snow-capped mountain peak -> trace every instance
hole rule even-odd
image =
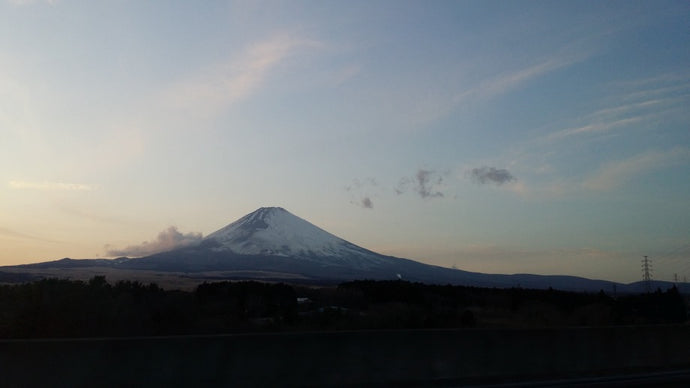
[[[219,230],[207,236],[205,240],[215,240],[219,245],[218,250],[223,250],[245,255],[260,255],[306,257],[340,257],[349,256],[355,253],[379,256],[375,253],[350,243],[318,227],[280,207],[262,207]]]

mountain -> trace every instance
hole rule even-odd
[[[224,252],[252,256],[276,256],[296,259],[318,261],[323,264],[334,265],[342,265],[360,268],[369,268],[385,261],[381,255],[355,245],[327,232],[279,207],[263,207],[247,215],[206,237],[205,241],[217,244],[212,250],[218,252]]]
[[[367,278],[372,279],[398,279],[401,271],[412,274],[431,267],[409,260],[385,256],[358,246],[338,237],[279,207],[264,207],[253,212],[209,235],[198,244],[121,263],[121,268],[191,272],[224,271],[226,276],[271,278],[278,279],[300,279],[330,282]],[[409,269],[409,266],[420,268]]]
[[[117,270],[137,271],[146,270],[161,273],[183,273],[187,276],[208,279],[256,279],[324,284],[360,279],[394,280],[399,279],[428,283],[491,287],[555,288],[565,290],[586,291],[613,290],[615,285],[617,292],[633,291],[641,286],[634,284],[628,286],[607,281],[570,276],[553,276],[524,274],[506,275],[477,273],[425,264],[412,260],[382,255],[358,246],[338,237],[279,207],[263,207],[210,234],[198,244],[140,258],[96,259],[73,260],[69,259],[19,266],[24,268],[41,269],[55,268],[64,271],[71,268],[102,267]]]
[[[205,272],[216,272],[219,277],[243,279],[252,278],[323,283],[333,283],[358,279],[400,279],[429,283],[452,284],[493,287],[559,288],[563,289],[590,290],[610,289],[612,283],[567,276],[511,275],[490,275],[434,266],[406,259],[382,255],[358,246],[338,237],[279,207],[263,207],[251,213],[207,236],[199,245],[186,247],[120,263],[121,268],[194,273]]]

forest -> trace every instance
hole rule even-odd
[[[605,293],[583,293],[515,288],[505,289],[422,284],[403,281],[353,281],[330,287],[319,287],[247,281],[203,283],[192,291],[165,290],[153,283],[145,284],[134,281],[119,281],[111,285],[104,276],[95,276],[87,282],[61,279],[45,279],[28,283],[0,286],[0,338],[62,338],[147,336],[327,330],[418,329],[451,328],[522,328],[639,325],[685,323],[687,318],[687,300],[675,287],[646,294],[628,295],[609,295]]]

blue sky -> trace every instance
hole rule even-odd
[[[687,1],[534,2],[464,1],[443,2],[363,1],[240,1],[236,2],[15,0],[0,4],[0,265],[34,262],[65,257],[91,258],[130,248],[173,246],[177,240],[208,234],[261,206],[280,206],[349,241],[381,253],[480,272],[566,274],[628,282],[639,279],[641,256],[650,255],[657,279],[690,276],[690,38]]]

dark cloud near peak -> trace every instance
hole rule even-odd
[[[403,194],[408,191],[411,185],[412,185],[412,181],[409,177],[404,177],[399,180],[398,184],[394,189],[397,195],[399,195]]]
[[[132,245],[122,249],[113,249],[106,245],[106,255],[111,257],[120,256],[140,257],[196,244],[202,241],[202,234],[193,232],[187,233],[183,233],[179,232],[176,226],[171,226],[160,232],[155,241],[145,241],[137,245]]]
[[[402,177],[395,189],[396,194],[401,195],[411,190],[417,193],[422,199],[433,198],[441,198],[445,196],[439,187],[443,185],[444,179],[443,174],[437,172],[432,170],[419,169],[413,177]]]
[[[419,195],[422,199],[441,198],[446,196],[443,191],[446,177],[449,173],[419,168],[413,175],[405,176],[399,179],[397,186],[393,187],[394,192],[399,195],[410,193]],[[366,209],[374,209],[374,204],[372,198],[378,198],[380,193],[385,190],[380,187],[377,180],[373,178],[367,178],[365,179],[355,179],[348,185],[344,187],[344,190],[349,193],[351,204]]]
[[[511,182],[517,180],[508,170],[504,169],[498,169],[493,167],[483,166],[478,168],[474,168],[470,171],[470,175],[473,181],[479,184],[487,184],[491,183],[493,184],[500,185]]]
[[[350,203],[359,207],[366,209],[371,209],[375,208],[373,202],[369,196],[365,196],[357,200],[351,200]]]
[[[415,177],[417,185],[416,190],[422,198],[431,198],[444,197],[444,195],[441,191],[437,191],[436,187],[443,184],[443,176],[433,171],[420,169],[417,172]]]
[[[373,209],[374,207],[373,202],[371,198],[376,196],[376,192],[379,191],[378,187],[378,183],[375,178],[367,177],[369,178],[360,179],[356,178],[348,185],[344,187],[346,192],[350,193],[350,203],[365,209]]]

